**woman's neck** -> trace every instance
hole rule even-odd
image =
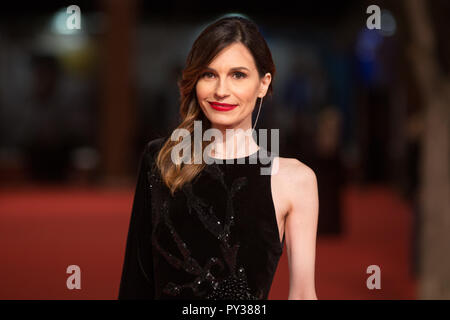
[[[251,128],[247,129],[219,129],[222,134],[222,141],[218,140],[213,142],[211,150],[211,156],[215,158],[227,159],[231,159],[245,157],[254,153],[258,151],[259,147],[257,143],[253,140]]]

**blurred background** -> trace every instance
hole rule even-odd
[[[257,22],[271,50],[277,70],[273,97],[264,101],[257,128],[280,128],[280,156],[297,158],[312,168],[318,177],[320,207],[316,259],[316,291],[319,299],[450,299],[450,173],[450,89],[449,0],[434,0],[309,2],[303,3],[221,2],[167,0],[163,2],[106,0],[68,2],[51,0],[24,5],[11,3],[0,12],[0,299],[117,299],[139,157],[147,141],[170,134],[179,121],[177,81],[192,43],[206,25],[227,14],[238,14]],[[284,252],[273,283],[269,299],[286,299],[288,294],[288,263]],[[66,285],[68,265],[78,265],[81,270],[81,290],[68,290]],[[81,9],[81,29],[69,30],[66,25],[68,8],[73,3]],[[381,289],[369,290],[366,283],[370,264],[380,266]],[[376,4],[381,10],[381,29],[368,29],[366,24],[371,14],[366,12],[368,6]]]

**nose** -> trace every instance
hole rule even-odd
[[[215,98],[219,100],[220,99],[226,98],[229,94],[228,93],[228,89],[224,79],[219,79],[217,82],[217,84],[215,90]]]

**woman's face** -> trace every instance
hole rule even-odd
[[[241,43],[233,43],[222,50],[202,73],[196,85],[196,92],[198,101],[204,113],[211,123],[213,127],[218,129],[235,128],[240,128],[245,130],[251,127],[252,114],[257,98],[265,96],[271,81],[271,74],[267,73],[263,78],[260,78],[252,55],[248,49]],[[220,105],[213,103],[220,103]]]

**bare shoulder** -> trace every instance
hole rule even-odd
[[[294,210],[297,205],[305,202],[305,200],[310,201],[317,198],[317,180],[315,172],[308,166],[299,160],[294,158],[289,158],[277,157],[274,159],[272,172],[273,178],[273,182],[282,198],[285,205],[286,214]]]
[[[316,182],[316,176],[314,171],[308,166],[299,160],[294,158],[290,158],[276,157],[274,161],[273,175],[278,175],[280,180],[286,184],[292,186],[301,186],[315,184]]]

